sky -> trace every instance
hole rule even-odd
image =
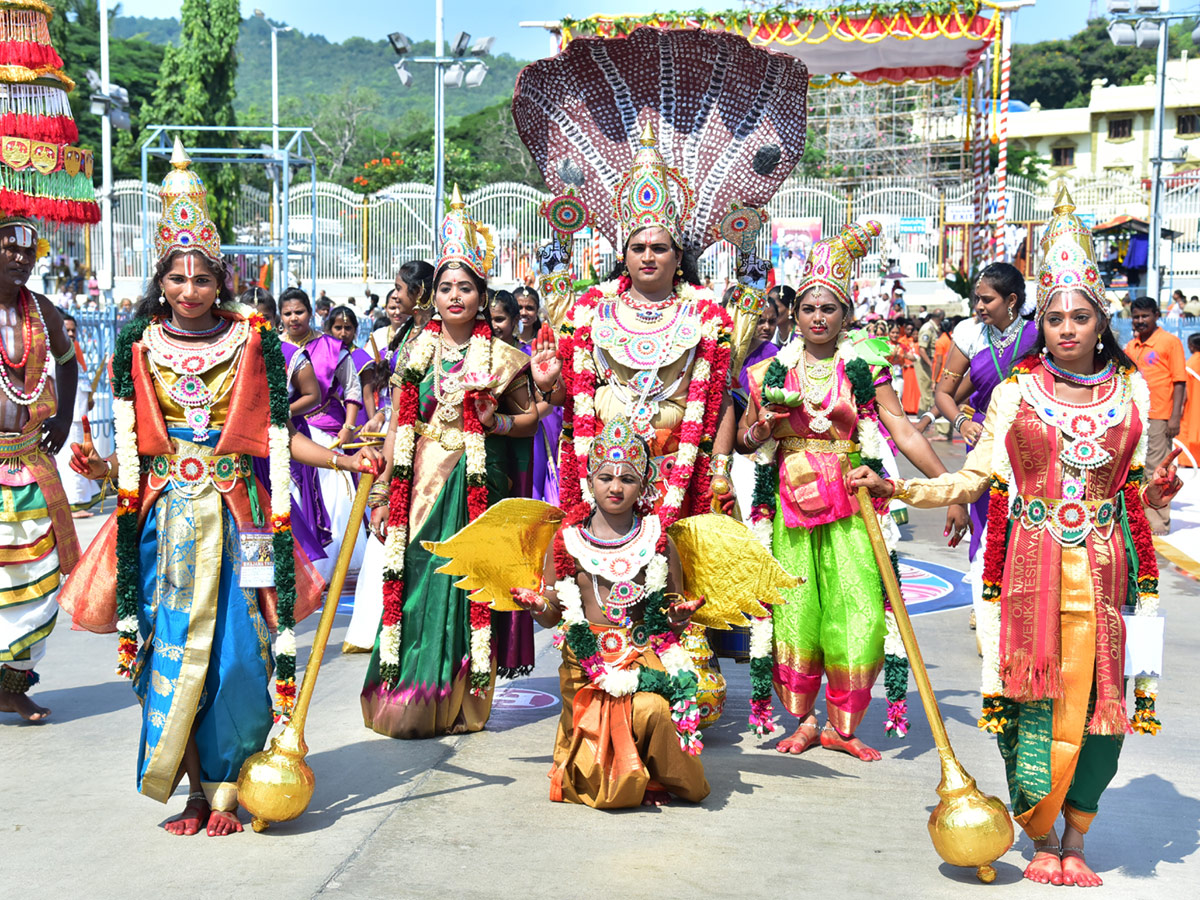
[[[475,0],[444,0],[445,29],[448,41],[463,29],[474,37],[495,36],[494,53],[508,53],[518,59],[535,59],[550,53],[549,35],[541,29],[521,28],[518,22],[554,20],[567,16],[582,18],[589,15],[642,13],[664,8],[695,8],[701,6],[711,9],[741,8],[740,0],[682,0],[670,5],[650,0],[508,0],[498,3]],[[259,7],[271,20],[293,26],[308,34],[322,34],[335,43],[352,36],[381,39],[391,31],[400,31],[417,40],[434,38],[434,0],[341,0],[246,0],[242,5],[243,15],[249,16]],[[1067,37],[1084,27],[1091,0],[1037,0],[1034,6],[1015,13],[1015,41],[1024,42]],[[121,0],[122,14],[154,17],[177,16],[181,0]],[[1102,13],[1106,4],[1101,0],[1096,4]]]

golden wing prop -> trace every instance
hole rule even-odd
[[[544,559],[564,516],[561,509],[545,502],[531,499],[513,498],[499,502],[447,540],[440,542],[422,541],[424,549],[450,560],[436,571],[453,576],[462,576],[455,586],[470,591],[469,600],[488,603],[497,611],[518,611],[523,609],[513,601],[510,592],[513,587],[537,590],[540,586]]]
[[[679,554],[683,577],[683,594],[691,600],[702,596],[707,600],[693,618],[694,623],[725,631],[732,626],[747,624],[746,616],[766,616],[769,612],[761,605],[785,602],[779,590],[797,587],[803,580],[789,575],[765,549],[749,528],[741,522],[724,515],[706,514],[681,519],[667,530]]]

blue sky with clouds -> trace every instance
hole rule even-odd
[[[519,21],[556,19],[566,16],[581,17],[601,13],[613,14],[646,12],[664,8],[665,3],[643,0],[510,0],[501,4],[476,0],[445,0],[445,25],[448,38],[463,29],[475,36],[491,35],[497,38],[493,51],[531,60],[549,53],[549,40],[544,30],[520,28]],[[378,39],[397,29],[416,39],[432,39],[434,32],[434,0],[402,0],[398,3],[367,0],[248,0],[242,4],[243,15],[252,15],[255,8],[261,8],[268,17],[309,33],[322,34],[335,43],[352,36]],[[1090,0],[1037,0],[1035,6],[1017,11],[1015,38],[1020,42],[1066,37],[1081,29],[1086,22]],[[156,17],[178,15],[180,0],[122,0],[123,14]],[[682,0],[674,6],[689,9],[704,6],[711,9],[740,8],[740,0],[718,0],[703,5],[695,0]],[[1101,12],[1106,4],[1100,0]]]

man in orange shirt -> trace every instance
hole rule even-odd
[[[1146,466],[1146,472],[1152,472],[1164,461],[1180,431],[1185,394],[1186,375],[1184,350],[1180,339],[1159,328],[1157,324],[1159,312],[1157,301],[1148,297],[1139,297],[1131,303],[1131,313],[1134,336],[1124,349],[1135,363],[1148,384],[1150,396],[1149,433]],[[1146,506],[1146,514],[1153,532],[1162,536],[1170,532],[1169,506],[1160,510]]]

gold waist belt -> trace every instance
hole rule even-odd
[[[1017,495],[1012,503],[1010,514],[1013,521],[1018,522],[1028,531],[1047,530],[1061,545],[1076,546],[1083,543],[1090,532],[1095,531],[1107,540],[1111,534],[1118,511],[1117,497],[1100,500],[1083,500],[1072,498],[1059,499],[1022,495]]]
[[[150,464],[149,485],[154,489],[160,489],[169,484],[173,489],[190,496],[195,496],[211,483],[220,492],[225,493],[232,489],[239,477],[250,478],[252,471],[250,457],[241,454],[207,455],[196,453],[153,456]]]
[[[458,427],[444,427],[434,423],[428,423],[417,421],[414,425],[414,429],[418,435],[437,441],[446,451],[455,452],[463,450],[465,446],[464,432]]]
[[[786,452],[799,452],[804,451],[818,453],[844,455],[859,452],[860,446],[855,442],[847,440],[831,440],[791,437],[786,437],[779,440],[779,447]]]

